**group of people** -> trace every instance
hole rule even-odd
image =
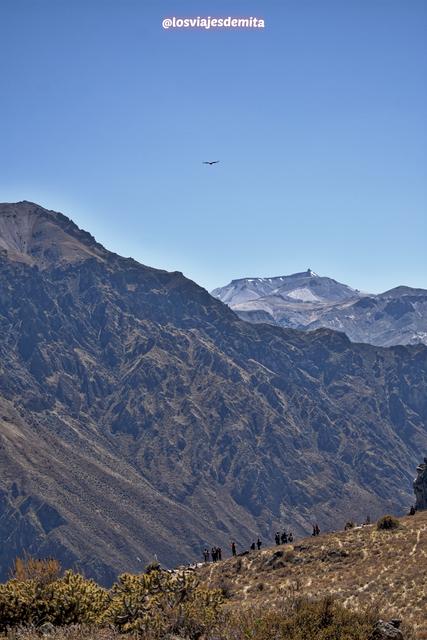
[[[254,542],[251,543],[250,548],[251,551],[255,551],[256,547],[259,551],[261,549],[262,543],[262,542],[258,536],[257,542],[256,543]]]
[[[209,562],[211,556],[213,562],[214,562],[222,560],[222,549],[219,547],[212,547],[210,551],[206,546],[203,552],[204,560],[205,562]]]
[[[278,530],[275,535],[275,541],[276,545],[292,543],[294,538],[293,537],[293,533],[291,532],[288,533],[285,529],[281,534]]]
[[[206,563],[210,561],[214,562],[222,560],[222,551],[220,547],[213,546],[209,551],[209,547],[205,547],[203,552],[204,562]],[[292,531],[287,532],[285,528],[283,532],[277,531],[275,535],[275,541],[276,545],[292,543],[294,541],[294,537]],[[250,551],[260,550],[263,544],[259,536],[256,542],[254,540],[250,546]],[[234,539],[231,543],[231,553],[233,557],[237,556],[237,548]],[[313,536],[318,536],[321,532],[317,523],[313,525]],[[248,551],[244,551],[239,555],[244,555],[248,553]]]
[[[214,562],[222,560],[222,551],[220,547],[213,547],[210,551],[206,546],[203,553],[205,563],[209,562],[211,558],[213,563]],[[292,531],[287,532],[285,528],[281,534],[278,530],[275,535],[275,541],[276,545],[292,543],[294,539]],[[251,551],[260,550],[262,545],[262,540],[258,537],[257,541],[251,543],[250,548]],[[320,529],[317,523],[312,525],[312,536],[316,536],[320,535]],[[231,541],[231,552],[233,557],[238,555],[235,541]],[[412,505],[409,512],[410,516],[416,514],[416,508]],[[368,515],[363,525],[368,525],[372,522]],[[354,527],[353,523],[347,523],[345,529],[350,528],[350,524]],[[245,551],[242,555],[247,554],[249,551]]]
[[[213,547],[209,550],[206,546],[203,551],[203,556],[205,564],[210,561],[214,562],[222,560],[222,549],[219,547]],[[260,550],[262,545],[262,540],[258,537],[257,541],[252,543],[250,546],[250,551]],[[231,552],[233,557],[237,556],[237,549],[235,541],[231,541]],[[244,552],[248,554],[248,551]]]

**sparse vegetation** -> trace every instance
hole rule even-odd
[[[126,640],[131,637],[143,640],[160,640],[184,638],[190,640],[313,640],[367,640],[371,635],[378,615],[374,610],[357,612],[348,610],[328,596],[318,601],[285,599],[279,609],[257,608],[249,610],[238,608],[233,610],[224,608],[218,609],[213,619],[209,612],[210,606],[203,599],[197,603],[197,615],[183,615],[176,617],[176,609],[164,609],[160,618],[154,617],[147,627],[129,629],[125,632],[120,627],[106,626],[71,625],[67,627],[49,629],[49,639],[54,640]],[[43,636],[43,631],[35,627],[10,630],[5,637],[9,640],[37,640]]]
[[[236,560],[232,558],[224,562],[201,567],[199,574],[208,587],[217,587],[222,579],[228,579],[230,596],[225,606],[248,610],[279,607],[285,598],[305,598],[312,601],[329,594],[340,604],[352,611],[368,610],[377,605],[383,619],[399,618],[414,627],[417,639],[427,640],[427,574],[425,570],[427,530],[427,510],[412,516],[399,518],[400,526],[390,532],[378,530],[375,524],[350,529],[316,537],[310,536],[293,544],[293,556],[290,562],[282,562],[287,546],[268,548],[241,558],[238,573],[235,568]],[[260,583],[264,584],[262,591],[256,586]],[[284,554],[278,557],[280,550]]]
[[[277,610],[263,608],[243,609],[224,617],[220,631],[209,635],[209,639],[230,640],[306,640],[366,640],[371,635],[377,616],[375,611],[369,611],[357,612],[348,610],[329,597],[314,601],[303,599],[286,599]]]
[[[61,573],[61,564],[55,559],[36,559],[26,555],[24,558],[16,558],[12,572],[12,578],[19,582],[34,580],[41,585],[49,584],[60,577]]]
[[[51,560],[43,561],[29,558],[16,562],[13,577],[0,587],[0,636],[9,640],[36,640],[48,631],[50,640],[126,640],[130,638],[145,640],[304,640],[367,640],[373,638],[374,623],[379,619],[402,618],[405,640],[426,640],[427,577],[423,567],[427,529],[427,512],[403,519],[393,535],[385,534],[375,526],[358,527],[316,538],[310,537],[293,545],[268,548],[241,557],[204,565],[195,571],[186,570],[169,572],[150,565],[141,575],[123,574],[111,590],[104,589],[92,581],[70,571],[61,576],[58,564]]]

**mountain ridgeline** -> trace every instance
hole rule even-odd
[[[289,328],[304,330],[314,330],[322,327],[344,332],[353,342],[363,342],[380,346],[391,346],[399,344],[427,344],[427,290],[400,286],[378,295],[363,293],[328,277],[320,277],[309,268],[308,271],[287,276],[268,278],[245,278],[233,281],[228,285],[213,290],[211,294],[228,305],[244,320],[255,323],[267,323]]]
[[[344,334],[325,329],[308,332],[242,321],[231,309],[181,274],[153,269],[108,251],[66,217],[29,202],[0,205],[0,548],[0,578],[6,578],[13,559],[24,552],[57,557],[66,566],[74,566],[107,584],[122,570],[137,571],[155,555],[168,566],[199,558],[205,544],[219,544],[226,550],[232,537],[243,547],[259,534],[266,540],[282,523],[292,527],[297,535],[311,530],[311,522],[318,521],[322,529],[339,527],[349,518],[357,519],[405,510],[412,500],[412,477],[421,452],[427,451],[427,348],[421,345],[384,348],[352,343]]]

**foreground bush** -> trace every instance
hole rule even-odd
[[[50,640],[126,640],[130,638],[139,638],[143,640],[165,640],[183,638],[193,640],[371,640],[377,615],[372,612],[352,612],[335,603],[329,597],[317,602],[302,600],[285,602],[281,609],[273,611],[263,609],[255,610],[247,610],[227,608],[214,621],[210,620],[198,626],[190,625],[188,621],[182,620],[172,631],[171,618],[166,615],[168,626],[162,625],[157,629],[152,626],[144,631],[136,631],[125,634],[117,630],[103,627],[72,626],[55,629],[49,636]],[[36,630],[23,629],[9,633],[8,640],[37,640],[41,637]]]
[[[218,623],[223,596],[220,590],[209,590],[201,587],[193,574],[184,571],[171,573],[152,566],[148,573],[140,575],[123,574],[109,592],[92,581],[69,570],[61,577],[56,576],[58,567],[50,562],[28,559],[21,563],[17,561],[15,577],[0,586],[0,633],[19,627],[31,627],[37,630],[46,624],[55,627],[66,627],[70,625],[93,625],[126,633],[133,632],[161,638],[170,633],[185,633],[188,637],[197,638]]]
[[[163,637],[168,633],[182,633],[190,637],[198,637],[209,628],[214,627],[218,620],[223,597],[220,590],[210,590],[200,587],[194,575],[185,572],[171,573],[159,570],[152,570],[147,574],[137,575],[123,574],[112,588],[109,606],[99,621],[112,626],[120,631],[152,633],[157,637]]]
[[[87,580],[80,575],[68,570],[63,577],[47,582],[33,578],[26,580],[14,578],[7,583],[0,585],[0,631],[5,631],[9,628],[20,626],[33,626],[38,627],[46,623],[50,623],[56,626],[63,626],[77,623],[92,624],[96,622],[108,604],[108,592],[91,580]]]
[[[390,515],[385,515],[377,521],[377,529],[380,530],[389,530],[396,529],[400,527],[400,523],[398,519]]]

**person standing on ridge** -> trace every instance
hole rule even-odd
[[[231,546],[232,556],[235,557],[237,555],[236,546],[234,541],[232,541]]]
[[[275,538],[276,545],[280,545],[280,534],[281,533],[277,532],[276,531]]]
[[[262,542],[259,537],[258,537],[256,545],[257,545],[257,549],[260,550],[262,545]]]

